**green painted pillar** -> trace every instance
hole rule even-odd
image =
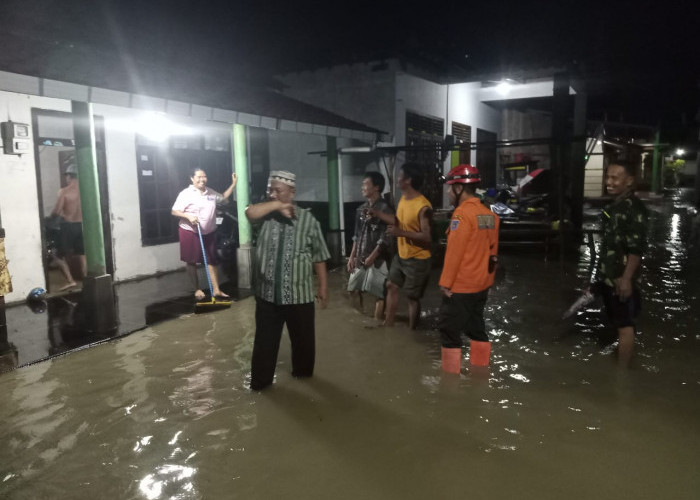
[[[118,325],[113,287],[112,276],[106,273],[104,239],[96,156],[94,125],[91,104],[84,102],[71,101],[76,156],[83,221],[82,228],[88,275],[84,278],[80,304],[84,311],[84,327],[86,331],[101,334],[110,335],[115,333]]]
[[[250,202],[250,184],[249,165],[247,153],[247,130],[245,126],[240,124],[233,124],[232,133],[232,157],[234,168],[238,181],[235,189],[236,195],[239,241],[239,247],[236,254],[237,258],[237,288],[242,289],[253,289],[253,264],[252,231],[251,225],[245,214],[245,210]]]
[[[99,186],[95,148],[94,122],[90,103],[72,101],[72,106],[75,146],[82,211],[83,223],[83,235],[88,274],[94,276],[100,276],[106,273],[104,238],[101,211]]]
[[[339,205],[338,204],[339,198],[338,157],[337,142],[335,137],[327,137],[327,171],[328,193],[329,215],[329,227],[331,231],[338,231],[340,227]]]
[[[337,141],[335,137],[327,137],[327,171],[328,193],[328,219],[329,227],[328,242],[329,248],[333,262],[338,263],[342,261],[340,222],[340,217],[339,202],[340,198],[339,187],[338,154]]]
[[[252,241],[252,235],[251,226],[245,214],[245,209],[249,205],[250,193],[249,173],[246,140],[246,126],[234,123],[232,133],[233,155],[234,167],[238,180],[235,190],[236,194],[239,238],[239,246],[249,246]]]
[[[660,177],[659,172],[660,142],[660,130],[657,128],[655,136],[654,145],[653,155],[652,172],[652,179],[651,190],[654,194],[659,192],[659,181]]]

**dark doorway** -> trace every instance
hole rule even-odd
[[[476,164],[482,178],[482,188],[486,189],[490,187],[495,187],[497,183],[497,175],[496,148],[497,134],[481,129],[477,129],[477,141]]]
[[[39,206],[41,220],[42,258],[47,288],[50,293],[60,291],[67,283],[65,275],[61,270],[60,259],[56,259],[58,240],[61,236],[55,220],[50,217],[56,201],[59,189],[65,185],[66,158],[75,154],[72,113],[37,109],[32,109],[32,121],[34,136],[35,160]],[[106,156],[104,138],[104,121],[102,117],[94,116],[95,125],[96,157],[103,230],[106,272],[113,275],[114,269],[111,240],[111,227],[109,213],[108,180],[106,168]],[[83,277],[79,262],[73,255],[63,260],[79,289]]]

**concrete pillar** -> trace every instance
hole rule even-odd
[[[252,264],[252,228],[245,214],[245,209],[249,205],[250,193],[250,178],[247,153],[246,130],[245,125],[234,124],[232,130],[233,162],[238,181],[236,187],[236,195],[239,241],[239,247],[237,251],[237,288],[252,289]]]
[[[586,129],[586,119],[587,95],[584,89],[577,85],[577,93],[574,99],[574,115],[573,134],[576,138],[572,144],[571,165],[572,170],[571,175],[571,187],[572,191],[571,198],[572,203],[571,210],[571,221],[576,231],[580,231],[582,226],[583,218],[583,206],[586,160],[586,141],[585,137]]]
[[[652,176],[651,191],[654,193],[658,193],[660,189],[660,170],[659,166],[660,154],[660,131],[658,127],[655,132],[653,155],[652,172]]]
[[[565,208],[563,203],[565,186],[567,185],[565,167],[567,157],[566,152],[566,145],[568,124],[569,78],[568,73],[559,73],[554,76],[552,107],[552,126],[551,165],[552,183],[550,187],[550,213],[556,217],[561,223],[565,217]]]
[[[337,264],[343,261],[341,238],[345,237],[340,230],[340,219],[339,202],[341,194],[339,191],[339,182],[338,155],[337,142],[335,137],[327,137],[327,167],[329,232],[327,236],[329,249],[332,262]]]
[[[117,327],[117,321],[112,279],[111,275],[106,273],[104,241],[100,203],[100,197],[95,150],[95,139],[94,122],[90,103],[72,101],[71,105],[72,109],[76,156],[83,219],[82,226],[87,268],[87,275],[83,282],[81,305],[85,312],[85,327],[87,331],[102,334],[114,332]]]

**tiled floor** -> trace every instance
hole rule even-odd
[[[156,277],[122,283],[114,285],[116,309],[118,320],[117,331],[107,335],[96,335],[85,331],[81,309],[81,290],[76,290],[69,293],[52,295],[44,301],[33,305],[25,304],[14,305],[6,309],[7,328],[0,331],[0,371],[28,364],[92,344],[128,334],[153,324],[195,312],[191,286],[184,272],[175,272]],[[250,295],[232,288],[233,283],[224,283],[222,289],[236,299]]]

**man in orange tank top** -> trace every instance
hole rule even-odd
[[[432,206],[429,200],[419,191],[423,183],[422,166],[416,163],[405,163],[399,170],[397,183],[402,195],[397,207],[396,217],[373,210],[369,212],[387,223],[387,234],[397,237],[398,254],[392,261],[387,282],[386,311],[384,326],[393,326],[399,299],[399,290],[403,289],[409,300],[409,327],[414,330],[420,316],[420,303],[431,271],[431,220]]]
[[[448,174],[446,180],[450,202],[455,207],[448,230],[447,247],[439,285],[443,296],[440,311],[439,329],[441,334],[443,370],[448,373],[460,373],[461,363],[461,334],[465,333],[470,339],[470,364],[478,366],[489,365],[490,343],[485,328],[483,313],[489,290],[494,281],[498,247],[499,217],[484,206],[476,195],[476,188],[480,181],[479,171],[471,165],[457,165]]]

